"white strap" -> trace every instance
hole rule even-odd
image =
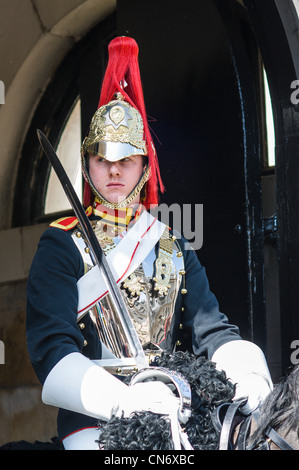
[[[190,443],[186,432],[184,432],[180,427],[180,437],[183,448],[183,449],[188,450],[194,450],[191,444]]]
[[[175,410],[175,412],[169,415],[171,426],[172,439],[174,446],[174,450],[181,450],[180,428],[180,424],[178,420],[178,410]]]
[[[106,258],[114,278],[117,283],[121,282],[133,272],[134,272],[153,248],[164,232],[165,225],[145,211],[132,228],[111,252],[107,256]],[[109,291],[108,286],[98,266],[95,266],[79,279],[77,284],[78,290],[78,313],[77,320],[98,301],[106,295]]]
[[[182,448],[185,450],[193,450],[193,448],[190,443],[187,434],[182,430],[181,423],[180,423],[178,410],[175,410],[175,412],[169,415],[171,426],[172,438],[174,446],[174,450],[181,450]]]

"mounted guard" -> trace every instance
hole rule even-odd
[[[66,218],[53,222],[41,239],[30,273],[28,283],[27,329],[28,349],[34,369],[43,386],[42,401],[58,408],[58,434],[66,449],[98,449],[98,421],[142,411],[150,411],[164,415],[175,423],[174,416],[181,421],[188,420],[190,401],[188,385],[179,375],[155,369],[155,358],[163,351],[188,350],[197,356],[204,356],[216,362],[218,368],[225,370],[231,380],[238,383],[236,397],[247,395],[248,399],[243,411],[250,413],[271,390],[272,383],[263,353],[257,346],[241,338],[237,326],[230,324],[226,316],[220,312],[218,302],[210,290],[206,274],[195,253],[184,239],[151,215],[148,210],[159,203],[158,190],[163,191],[157,156],[148,125],[138,63],[138,47],[134,39],[119,36],[109,43],[109,60],[103,82],[98,108],[92,119],[88,133],[82,144],[82,168],[84,179],[84,204],[91,226],[104,254],[111,275],[121,297],[120,303],[125,305],[125,323],[115,306],[109,283],[99,270],[101,263],[96,264],[85,233],[78,217]],[[174,423],[173,436],[179,449],[184,438]],[[126,377],[139,370],[128,386],[125,382]]]

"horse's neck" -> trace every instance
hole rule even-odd
[[[279,436],[283,439],[292,447],[296,450],[299,450],[299,443],[298,434],[297,430],[292,430],[288,429],[284,426],[282,426],[274,430],[279,434]],[[253,417],[251,420],[250,430],[247,442],[250,442],[250,439],[258,428],[258,424],[256,420]],[[270,447],[269,451],[270,450],[281,450],[275,443],[270,440],[268,440]],[[263,436],[263,439],[267,440],[267,436]]]
[[[299,450],[299,440],[298,431],[296,430],[284,430],[284,427],[281,428],[283,429],[278,429],[277,431],[284,440],[291,446],[296,450]]]

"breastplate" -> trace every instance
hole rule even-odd
[[[142,346],[148,355],[155,354],[160,350],[160,345],[165,339],[169,331],[175,307],[176,300],[179,292],[184,272],[184,260],[178,242],[169,233],[167,227],[162,236],[155,247],[150,252],[134,272],[121,283],[120,290]],[[119,365],[116,369],[119,374],[122,368],[121,364],[131,356],[125,334],[117,317],[109,293],[98,302],[84,315],[89,315],[97,335],[103,346],[102,359],[120,358]],[[106,253],[115,247],[120,240],[120,237],[110,238],[97,230],[96,222],[92,222],[95,232],[101,246]],[[75,230],[72,237],[80,252],[84,261],[85,271],[89,270],[93,265],[92,261],[82,237],[76,237],[77,231]]]

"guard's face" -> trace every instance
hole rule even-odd
[[[120,203],[131,193],[139,181],[144,170],[143,163],[143,157],[140,155],[133,155],[122,159],[115,162],[111,162],[101,157],[94,155],[89,155],[89,175],[97,191],[107,200],[112,203]],[[132,201],[136,203],[137,201]]]

